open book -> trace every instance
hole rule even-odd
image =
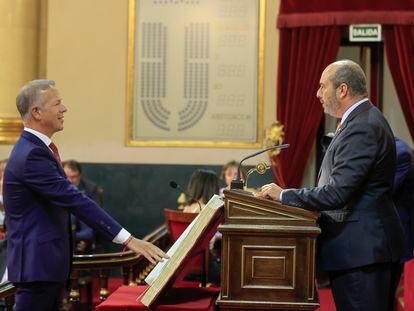
[[[143,304],[147,307],[153,303],[157,297],[166,286],[168,282],[172,280],[178,273],[180,269],[185,264],[185,260],[191,252],[191,250],[207,238],[211,238],[215,232],[215,228],[213,228],[219,218],[222,214],[222,207],[224,203],[222,199],[218,195],[214,195],[209,201],[199,214],[186,229],[176,242],[172,246],[167,253],[170,258],[158,263],[144,281],[150,286],[145,293],[140,297]]]

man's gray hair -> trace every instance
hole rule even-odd
[[[351,96],[368,96],[366,77],[364,72],[360,66],[356,63],[350,60],[342,60],[334,63],[337,67],[335,71],[331,76],[331,80],[335,89],[341,85],[339,84],[345,83],[348,87]]]
[[[55,82],[52,80],[33,80],[23,86],[19,92],[16,98],[16,105],[19,112],[23,120],[27,120],[29,116],[29,112],[31,107],[38,102],[41,96],[42,92],[50,88],[55,86]]]

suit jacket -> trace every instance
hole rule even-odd
[[[317,263],[320,270],[327,271],[348,269],[380,262],[398,261],[402,254],[403,246],[403,237],[401,225],[392,200],[392,192],[393,182],[396,166],[396,156],[394,136],[388,124],[380,111],[367,100],[359,106],[347,117],[339,132],[337,132],[327,150],[322,163],[317,187],[309,189],[291,189],[283,192],[282,203],[313,210],[321,211],[320,225],[322,232],[318,240]]]
[[[412,153],[410,147],[403,141],[397,138],[396,139],[397,163],[397,171],[394,180],[393,200],[400,218],[404,232],[405,244],[404,254],[401,261],[404,262],[413,258],[414,242],[414,192],[413,194],[414,186],[414,164],[412,160]]]
[[[31,133],[24,131],[12,150],[8,164],[4,174],[4,182],[3,186],[4,204],[7,215],[8,243],[7,247],[9,280],[14,283],[19,282],[47,281],[52,282],[64,282],[69,275],[71,256],[70,212],[75,215],[111,240],[118,234],[122,227],[93,201],[81,193],[72,185],[68,181],[61,165],[56,159],[51,151],[41,140]]]
[[[396,153],[397,159],[397,164],[396,173],[394,179],[393,190],[394,194],[400,187],[408,175],[412,165],[412,152],[410,148],[407,143],[395,136]]]
[[[76,216],[72,215],[71,220],[72,226],[75,226],[76,230],[76,242],[82,241],[86,241],[88,243],[87,248],[88,249],[82,250],[87,253],[92,251],[92,245],[95,240],[95,235],[93,230],[86,224],[77,218]],[[99,204],[98,197],[98,188],[96,184],[82,177],[81,177],[80,182],[76,187],[80,192]],[[79,245],[76,243],[77,247]]]

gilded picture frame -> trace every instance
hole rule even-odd
[[[0,118],[0,144],[12,144],[16,143],[23,129],[23,123],[21,119],[22,118],[14,117],[4,117]]]
[[[266,0],[129,0],[128,44],[126,145],[140,147],[204,147],[227,148],[261,148],[263,144],[263,96],[265,13]]]

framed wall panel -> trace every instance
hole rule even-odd
[[[258,148],[262,147],[264,34],[265,14],[265,0],[129,0],[128,86],[127,91],[127,146],[152,146]]]

